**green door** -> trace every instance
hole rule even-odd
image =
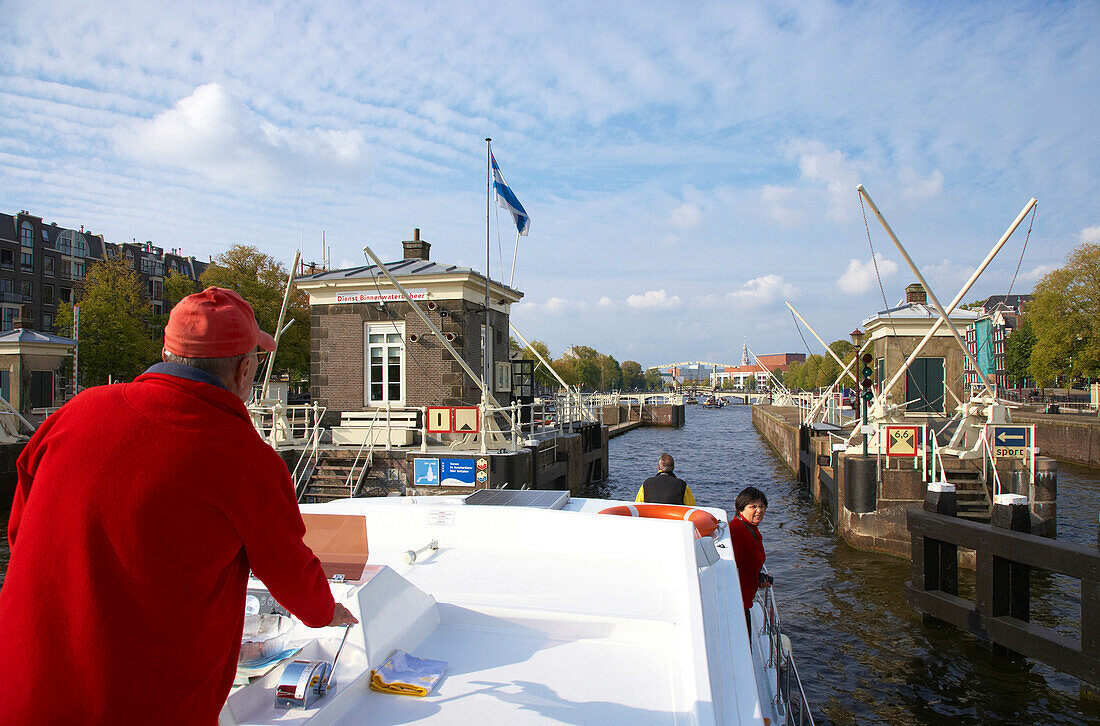
[[[911,364],[906,377],[906,390],[907,412],[944,412],[944,358],[918,358]]]
[[[54,375],[52,371],[40,371],[36,370],[31,372],[31,383],[30,398],[31,408],[47,408],[53,406],[53,393]]]

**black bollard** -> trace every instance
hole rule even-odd
[[[1009,616],[1027,622],[1030,617],[1030,569],[1027,565],[998,557],[993,557],[992,570],[992,592],[991,613],[994,617]],[[996,527],[1029,534],[1031,530],[1031,520],[1027,498],[1021,495],[1011,494],[996,495],[991,518],[991,524]]]
[[[847,456],[844,461],[845,477],[845,507],[850,511],[856,513],[874,512],[877,508],[877,473],[878,463],[876,458],[872,456]]]

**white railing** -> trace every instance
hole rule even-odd
[[[349,471],[346,483],[349,490],[349,498],[357,496],[363,479],[373,462],[373,452],[375,440],[374,434],[374,427],[377,419],[370,421],[367,434],[360,445],[353,463]],[[362,469],[356,478],[355,472],[363,453],[363,449],[370,443]],[[386,410],[386,420],[387,428],[386,443],[388,449],[390,442],[390,425],[389,406]]]
[[[296,495],[299,501],[304,493],[309,480],[319,458],[319,441],[324,432],[324,428],[316,427],[311,435],[309,440],[299,456],[298,460],[292,473],[292,479],[294,484]]]
[[[274,448],[304,445],[317,438],[320,421],[326,410],[315,403],[307,405],[286,405],[279,402],[274,403],[252,402],[247,406],[254,426],[265,441]]]
[[[785,716],[787,726],[795,724],[815,726],[807,697],[797,669],[789,639],[783,632],[774,593],[774,587],[761,587],[757,592],[756,601],[761,605],[764,618],[764,627],[760,634],[767,635],[769,647],[768,660],[764,667],[774,669],[776,677],[774,704]],[[765,575],[767,570],[763,568]]]

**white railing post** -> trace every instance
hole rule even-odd
[[[421,434],[422,434],[421,452],[423,453],[427,451],[428,425],[427,412],[427,406],[419,407],[418,408],[423,414],[423,422]]]
[[[487,403],[484,396],[479,406],[479,412],[481,419],[479,439],[480,437],[480,453],[484,454],[487,453],[487,420],[488,418]]]

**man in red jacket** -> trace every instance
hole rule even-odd
[[[239,651],[249,570],[264,582],[277,600],[311,628],[358,622],[344,606],[335,603],[319,562],[302,540],[305,530],[286,465],[254,430],[245,406],[257,365],[256,348],[274,349],[273,337],[259,330],[250,305],[232,291],[212,287],[182,300],[172,311],[166,328],[163,359],[131,383],[90,388],[69,402],[40,426],[18,459],[18,482],[9,522],[10,563],[0,596],[0,724],[214,724],[231,687]]]

